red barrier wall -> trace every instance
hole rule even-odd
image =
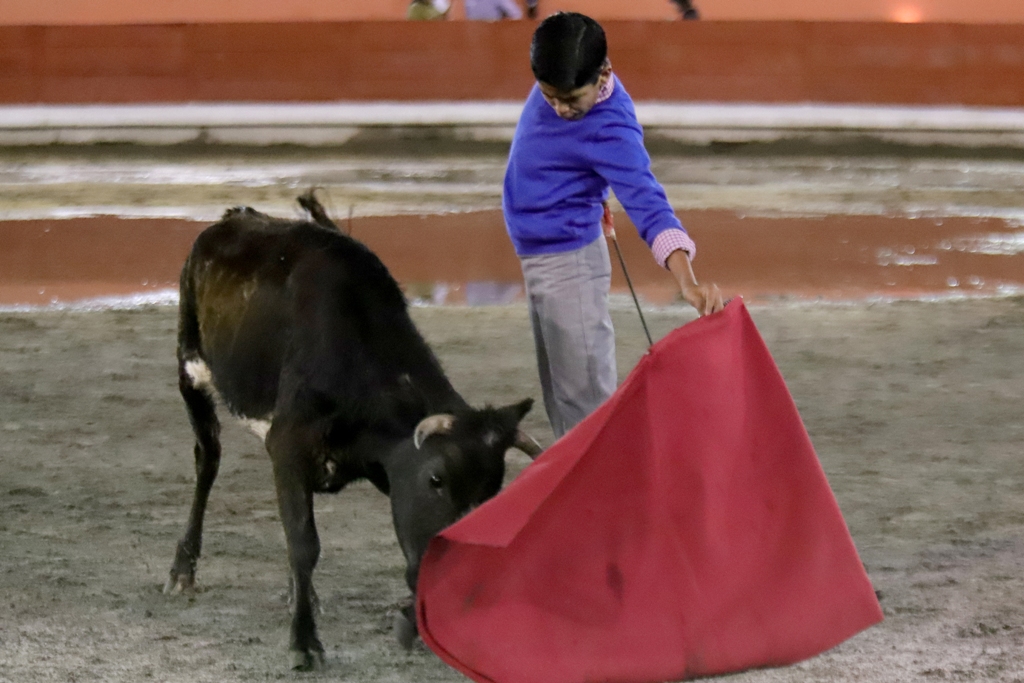
[[[333,23],[214,24],[100,26],[0,26],[0,103],[97,103],[217,101],[433,100],[522,99],[533,81],[526,61],[532,22],[341,22]],[[613,65],[636,100],[946,104],[1024,106],[1024,25],[765,22],[654,22],[606,21]]]
[[[29,25],[312,21],[336,21],[404,19],[408,0],[164,0],[3,0],[0,24]],[[709,20],[900,21],[965,22],[1024,22],[1024,4],[1018,0],[844,0],[840,2],[811,0],[694,0],[703,18]],[[539,0],[541,17],[559,10],[572,10],[585,13],[601,21],[673,19],[678,17],[677,9],[667,0]],[[464,0],[453,0],[449,19],[464,18]]]

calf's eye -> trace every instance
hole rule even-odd
[[[435,489],[440,489],[443,484],[441,477],[435,474],[430,477],[429,482],[430,486]]]

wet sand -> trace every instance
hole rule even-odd
[[[414,298],[441,303],[495,303],[513,299],[521,277],[498,212],[505,157],[478,147],[473,155],[435,149],[433,154],[351,155],[328,149],[139,148],[133,147],[6,149],[0,161],[0,305],[64,303],[105,294],[153,293],[176,286],[178,269],[195,234],[230,206],[247,204],[277,216],[298,216],[294,196],[315,185],[341,227],[376,250]],[[1024,278],[1024,161],[961,150],[958,156],[872,156],[863,150],[847,155],[767,154],[705,150],[688,156],[654,155],[654,171],[698,245],[697,274],[751,300],[787,298],[842,300],[873,298],[994,295],[1018,292]],[[619,210],[617,231],[631,275],[647,302],[661,305],[672,298],[671,285]],[[624,281],[616,265],[616,292],[624,293]]]
[[[784,217],[747,217],[724,211],[689,211],[679,214],[698,244],[697,271],[721,283],[727,296],[741,295],[754,302],[781,298],[842,301],[881,298],[1002,295],[1024,291],[1024,231],[996,218],[898,218],[874,216]],[[178,273],[194,237],[208,224],[194,221],[95,217],[80,219],[0,222],[0,306],[64,304],[102,296],[144,294],[176,287]],[[519,267],[498,211],[440,215],[372,217],[341,221],[342,227],[377,253],[413,298],[436,303],[495,304],[515,300],[521,284]],[[675,295],[671,279],[653,260],[624,213],[616,215],[618,239],[634,285],[645,302],[659,306],[671,303]],[[626,282],[616,260],[614,286],[616,293],[626,293]]]

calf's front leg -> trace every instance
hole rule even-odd
[[[321,669],[324,665],[324,649],[318,638],[314,615],[316,599],[312,584],[312,575],[320,554],[320,544],[315,525],[313,505],[313,479],[310,464],[310,451],[301,447],[301,440],[283,430],[272,429],[267,439],[267,445],[273,464],[278,503],[287,541],[293,593],[293,609],[290,639],[291,668],[299,670]]]

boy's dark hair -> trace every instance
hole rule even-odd
[[[591,18],[577,12],[559,12],[543,20],[533,34],[530,52],[531,68],[536,79],[559,90],[568,92],[596,82],[607,57],[607,47],[605,34],[601,26]]]

